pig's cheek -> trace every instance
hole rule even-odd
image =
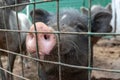
[[[36,44],[34,43],[36,43],[35,38],[31,38],[30,36],[27,36],[26,43],[27,51],[30,53],[36,53],[36,49],[34,48],[36,48]]]

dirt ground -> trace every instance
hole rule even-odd
[[[119,71],[120,69],[120,41],[112,40],[105,39],[101,39],[94,47],[94,67],[96,68],[100,68],[110,70],[114,70]],[[92,75],[94,75],[96,79],[97,78],[99,80],[120,80],[120,73],[111,72],[99,71],[93,71]],[[105,78],[107,79],[104,79]]]
[[[108,71],[111,70],[116,70],[116,71],[120,70],[120,42],[118,41],[113,41],[106,39],[101,39],[94,47],[94,65],[92,65],[96,68],[107,69]],[[93,70],[92,75],[92,80],[120,80],[120,73],[111,72],[99,71]],[[35,70],[37,70],[35,66],[34,61],[30,61],[29,63],[30,67],[29,68],[25,68],[24,73],[25,73],[25,77],[29,79],[30,80],[38,80],[37,76],[36,78],[37,71]],[[16,59],[16,64],[14,69],[14,73],[20,75],[21,73],[21,64],[17,62],[17,61]],[[3,57],[2,59],[5,63],[6,61],[6,57]],[[22,79],[15,78],[15,80],[20,80]],[[3,64],[6,65],[6,63]]]

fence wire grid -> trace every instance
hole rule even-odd
[[[80,32],[75,31],[69,32],[62,32],[60,29],[60,27],[61,23],[59,23],[60,17],[60,1],[63,1],[61,0],[43,0],[45,1],[39,0],[35,0],[28,2],[27,3],[28,0],[24,0],[18,1],[20,0],[11,0],[13,1],[7,0],[1,0],[0,3],[0,19],[0,37],[1,35],[0,42],[1,46],[0,47],[0,80],[49,80],[53,80],[52,78],[52,77],[57,76],[54,80],[67,80],[63,78],[62,77],[66,74],[70,74],[68,73],[67,72],[67,68],[69,68],[73,70],[75,69],[80,70],[86,70],[88,74],[86,75],[88,76],[86,80],[92,80],[91,76],[91,72],[94,70],[99,71],[116,73],[120,73],[120,70],[115,69],[111,69],[95,67],[92,65],[93,59],[93,47],[92,49],[93,44],[91,43],[92,41],[92,37],[95,36],[114,36],[118,35],[119,36],[120,34],[116,33],[96,32],[92,32],[92,14],[91,10],[92,4],[92,0],[87,0],[88,4],[87,25],[88,30],[85,32],[86,31]],[[86,55],[88,59],[87,60],[87,66],[85,65],[74,64],[70,64],[62,62],[62,58],[61,53],[62,55],[60,42],[61,38],[61,34],[64,35],[76,35],[87,36],[88,39],[87,44],[88,52],[87,50],[88,55]],[[47,4],[47,3],[51,3],[54,2],[56,6],[50,6],[50,7],[55,9],[57,21],[57,30],[52,32],[37,31],[37,26],[35,20],[36,16],[35,13],[36,5]],[[55,34],[57,39],[57,59],[56,61],[40,59],[41,57],[41,55],[39,53],[40,50],[39,49],[37,34]],[[26,28],[22,28],[21,26],[21,22],[19,19],[19,7],[28,5],[26,6],[31,5],[33,6],[32,11],[33,9],[33,19],[29,19],[32,23],[34,25],[34,29],[36,30],[32,31],[26,30]],[[26,51],[26,39],[25,35],[24,37],[21,35],[25,34],[24,35],[28,34],[29,33],[35,33],[36,38],[35,42],[36,46],[36,57],[31,56],[31,54]],[[48,78],[48,74],[51,74],[46,72],[45,71],[45,65],[43,64],[52,64],[56,66],[58,71],[57,72],[55,68],[55,72],[53,69],[53,74],[51,69],[52,76],[51,79]],[[35,72],[34,72],[30,70],[34,67],[31,66],[35,66]],[[32,62],[35,64],[30,65],[30,68],[28,67],[30,62]],[[65,69],[66,71],[66,73],[65,74],[61,71]],[[79,77],[71,80],[80,80]],[[26,77],[26,73],[27,74],[31,74],[29,75],[31,77]],[[10,22],[9,20],[11,17],[9,16],[12,15],[13,19],[12,18]],[[76,2],[78,6],[79,1],[75,1],[74,5]],[[15,61],[19,59],[20,59],[20,63]],[[66,77],[72,77],[72,75],[76,75],[74,74],[70,75]],[[13,12],[12,14],[11,10],[16,11],[15,13]],[[31,76],[33,75],[37,77],[32,78]],[[35,75],[29,73],[32,73],[30,72],[35,73]],[[76,74],[78,74],[80,73],[76,71]],[[26,2],[23,2],[22,4],[22,1],[26,1]],[[82,79],[81,77],[81,80],[84,80],[84,78]],[[83,3],[84,5],[84,0],[83,1],[82,5]],[[28,70],[29,72],[25,71]],[[84,47],[84,45],[81,46]],[[70,47],[68,46],[67,46],[68,48]],[[50,66],[49,66],[50,68],[52,67]],[[66,2],[65,5],[67,4]],[[29,18],[30,14],[28,17]],[[30,25],[25,25],[28,26]],[[26,68],[27,65],[27,70]]]

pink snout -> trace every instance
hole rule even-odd
[[[49,27],[43,23],[42,22],[39,22],[35,23],[37,31],[40,32],[45,32],[43,33],[37,33],[38,42],[39,52],[40,55],[49,55],[51,51],[54,47],[56,43],[56,35],[51,33],[52,32],[55,31],[50,27]],[[37,52],[36,49],[36,37],[35,33],[28,33],[26,39],[26,47],[28,52],[31,53],[36,53]],[[35,31],[35,28],[33,24],[30,29],[30,31]],[[47,33],[45,33],[46,31]],[[47,32],[51,32],[49,33]]]

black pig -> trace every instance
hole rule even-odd
[[[16,8],[11,7],[3,9],[1,8],[0,11],[0,29],[16,30],[19,30],[18,27],[19,25],[20,30],[24,30],[28,30],[31,25],[31,22],[30,21],[25,14],[21,13],[18,13],[18,23],[17,20],[17,16],[16,11],[20,11],[24,9],[26,5],[22,5],[24,6],[19,6]],[[13,52],[20,53],[20,46],[23,47],[25,46],[25,35],[27,34],[23,33],[20,33],[20,37],[19,38],[19,33],[15,32],[6,32],[0,31],[0,47],[1,49],[5,49]],[[3,6],[14,5],[15,3],[19,4],[20,3],[28,2],[30,0],[0,0],[0,6],[3,7]],[[16,57],[16,55],[10,54],[8,56],[9,60],[8,58],[7,71],[8,69],[11,73],[12,71],[14,66],[14,62]],[[1,76],[2,80],[12,80],[14,79],[10,78],[11,77],[7,74],[5,78],[5,74],[4,72],[0,70],[1,74]],[[0,51],[0,56],[2,55],[6,55],[6,53],[2,51]],[[21,36],[21,45],[19,45],[20,38]],[[0,66],[3,67],[2,63],[1,62],[0,60]],[[25,51],[25,48],[24,49]]]
[[[63,63],[80,66],[88,66],[88,37],[87,35],[73,34],[60,34],[60,40],[59,44],[60,46],[60,50],[61,62]],[[79,32],[77,33],[83,32],[87,32],[88,30],[88,17],[85,15],[81,15],[79,11],[75,9],[71,8],[67,9],[64,9],[60,11],[59,18],[59,23],[60,31],[63,32]],[[58,48],[57,44],[58,44],[56,35],[52,34],[39,34],[41,33],[37,34],[38,38],[38,42],[40,58],[47,60],[54,61],[58,61]],[[57,14],[51,15],[46,14],[46,11],[44,10],[39,10],[40,15],[39,13],[38,15],[38,9],[37,11],[37,23],[35,23],[36,25],[37,31],[41,31],[50,32],[57,31]],[[106,12],[99,12],[92,15],[92,24],[91,31],[94,32],[109,32],[111,31],[111,27],[109,24],[111,18],[111,14]],[[88,70],[82,69],[78,69],[62,66],[61,69],[61,74],[62,80],[88,80]],[[58,76],[59,74],[58,65],[44,63],[46,75],[47,75],[47,80],[59,80]],[[26,43],[27,51],[31,53],[36,53],[36,37],[34,33],[28,33],[27,37],[26,38]],[[100,38],[100,36],[94,36],[93,34],[92,39],[92,44],[91,48],[93,48],[93,46]],[[30,29],[30,31],[34,31],[34,24]],[[34,11],[35,15],[36,15],[36,10]],[[39,22],[38,23],[38,18],[41,21]],[[32,18],[34,17],[33,15]],[[32,11],[31,13],[33,13]],[[42,16],[41,14],[42,12]],[[47,18],[47,22],[46,20]],[[35,18],[36,20],[36,17]],[[42,23],[43,22],[45,23]],[[92,56],[91,57],[92,59]]]

